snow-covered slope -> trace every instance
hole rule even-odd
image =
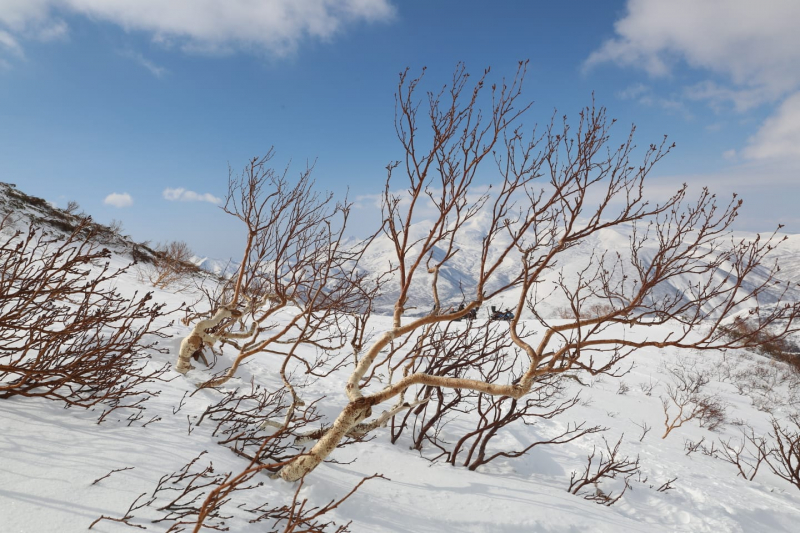
[[[334,453],[336,463],[324,464],[307,479],[301,495],[317,506],[344,495],[364,476],[379,472],[390,480],[372,480],[329,516],[359,532],[539,532],[590,531],[793,532],[800,517],[800,491],[763,468],[753,482],[737,476],[733,465],[698,452],[687,455],[686,442],[738,439],[743,420],[765,435],[770,430],[768,408],[779,418],[789,412],[797,398],[798,378],[784,366],[750,353],[697,355],[644,349],[633,357],[634,369],[621,379],[602,378],[570,386],[581,393],[582,403],[561,417],[531,426],[520,424],[503,431],[491,446],[515,448],[558,434],[569,423],[585,421],[607,427],[608,431],[559,446],[541,446],[519,459],[496,461],[474,472],[427,459],[408,449],[407,436],[392,446],[386,430],[379,430],[375,440],[346,447]],[[145,419],[129,425],[123,417],[96,425],[97,413],[64,408],[55,402],[20,398],[0,401],[0,505],[3,531],[34,533],[83,531],[99,516],[121,517],[139,494],[152,492],[160,477],[177,470],[205,450],[201,465],[213,464],[216,472],[238,472],[247,463],[216,442],[209,425],[195,425],[205,408],[219,400],[221,391],[195,390],[194,384],[208,376],[208,371],[195,370],[185,377],[175,374],[170,382],[158,384],[159,395],[148,401]],[[664,416],[660,399],[670,382],[667,370],[688,360],[712,377],[707,389],[726,403],[726,423],[713,432],[691,421],[662,440]],[[603,446],[602,436],[612,444],[624,434],[620,452],[640,459],[642,474],[614,507],[601,506],[567,492],[571,471],[582,471],[593,446]],[[252,516],[238,508],[290,501],[295,486],[263,477],[261,487],[238,493],[225,511],[234,516],[226,522],[234,532],[268,531],[268,523],[248,524]],[[330,418],[345,403],[344,372],[313,384],[304,394],[308,397],[326,395],[321,411]],[[279,388],[274,357],[254,358],[229,389],[255,382],[271,390]],[[165,531],[170,523],[151,523],[159,514],[148,507],[133,513],[131,523],[146,527],[148,531]],[[175,324],[169,328],[171,355],[154,354],[153,366],[172,360],[184,328]],[[475,415],[462,414],[442,430],[446,441],[467,428]],[[737,389],[738,379],[759,374],[751,369],[757,368],[771,387]],[[124,524],[103,520],[92,529],[98,531],[129,531]],[[156,298],[175,306],[185,297],[158,292]],[[672,491],[658,492],[660,485],[674,478]],[[376,317],[372,327],[386,327],[389,318]],[[127,277],[125,290],[136,289],[136,279]],[[94,484],[95,480],[116,469],[124,469]]]
[[[772,416],[782,421],[798,408],[800,377],[786,365],[749,352],[698,353],[645,349],[627,359],[635,365],[623,378],[584,378],[584,384],[569,381],[567,392],[580,393],[581,402],[563,415],[531,425],[518,423],[503,429],[491,443],[492,450],[515,449],[559,435],[568,424],[584,422],[609,429],[562,445],[540,445],[518,459],[499,459],[474,471],[431,460],[436,450],[410,451],[408,432],[392,445],[387,429],[376,430],[374,440],[343,447],[309,476],[299,494],[316,507],[344,495],[362,478],[379,472],[389,479],[369,480],[355,495],[326,516],[358,533],[443,532],[699,532],[795,532],[800,521],[800,490],[762,466],[752,482],[741,477],[730,462],[691,449],[692,442],[719,448],[722,442],[738,443],[747,425],[759,436],[770,434]],[[148,385],[159,394],[149,399],[142,419],[131,421],[121,414],[97,425],[98,411],[64,409],[60,403],[33,398],[0,399],[0,531],[17,533],[82,532],[100,516],[122,518],[140,494],[146,503],[162,476],[177,471],[202,452],[196,466],[212,465],[216,474],[241,471],[248,462],[218,443],[212,424],[198,422],[203,412],[227,391],[256,384],[274,392],[282,385],[276,371],[281,360],[268,354],[252,358],[222,390],[198,389],[194,386],[231,362],[234,352],[228,347],[215,370],[197,369],[184,376],[171,372],[168,381]],[[604,438],[612,445],[621,437],[620,454],[639,461],[641,474],[631,479],[631,488],[610,508],[568,493],[571,472],[582,472],[593,449],[605,449]],[[713,431],[693,419],[665,437],[663,400],[673,382],[671,370],[682,367],[704,373],[709,380],[703,391],[724,405],[724,422]],[[264,504],[279,505],[290,502],[297,486],[259,475],[260,486],[235,493],[224,509],[226,527],[238,533],[271,531],[273,522],[250,523],[254,515],[244,510]],[[346,403],[344,388],[350,366],[326,378],[314,381],[303,390],[305,400],[323,397],[319,410],[329,422]],[[172,315],[159,320],[169,337],[160,342],[170,353],[152,352],[153,368],[174,361],[180,340],[188,331]],[[162,499],[130,512],[130,524],[157,532],[167,531],[171,522],[152,522],[165,514],[156,508],[169,502]],[[447,273],[448,298],[455,298],[459,287],[473,279],[464,253]],[[441,427],[441,437],[451,442],[475,423],[476,413],[461,413]],[[574,261],[595,246],[616,246],[626,239],[622,233],[604,233],[583,249],[573,249]],[[134,272],[128,272],[116,284],[122,294],[153,290],[140,284]],[[175,310],[191,296],[156,289],[154,299]],[[91,529],[100,532],[134,531],[129,525],[104,519]],[[783,249],[790,261],[800,250],[799,241],[791,237]],[[378,332],[389,325],[390,318],[376,315],[369,326]],[[121,249],[111,266],[121,267],[130,261]],[[381,257],[369,256],[368,268],[383,269]],[[602,490],[620,490],[619,479],[601,484]],[[425,279],[415,297],[425,306]],[[672,489],[658,491],[668,480]],[[288,316],[277,317],[277,328]],[[627,336],[649,334],[625,331]],[[667,324],[658,333],[671,331]]]

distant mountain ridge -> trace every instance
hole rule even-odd
[[[554,268],[544,272],[541,283],[537,286],[539,300],[535,309],[544,316],[554,316],[569,303],[567,296],[558,290],[556,282],[560,277],[574,286],[579,272],[587,266],[589,258],[605,252],[608,264],[619,255],[622,264],[630,269],[630,240],[633,230],[632,225],[622,225],[614,228],[602,229],[574,247],[558,254]],[[457,241],[458,252],[439,272],[438,291],[443,307],[457,307],[460,303],[474,298],[479,274],[477,260],[480,256],[482,239],[487,234],[489,219],[479,215],[468,222]],[[791,284],[786,296],[790,300],[800,300],[800,235],[781,235],[776,240],[784,239],[770,255],[770,261],[777,259],[781,267],[778,280]],[[431,285],[432,277],[425,268],[420,268],[415,275],[407,306],[413,316],[427,313],[433,306]],[[373,273],[384,272],[389,268],[395,247],[386,236],[379,236],[361,261],[360,268],[364,271]],[[486,289],[512,280],[519,272],[520,253],[514,251],[505,259],[496,273],[495,283]],[[683,276],[657,287],[653,299],[686,292],[694,280],[691,276]],[[486,304],[501,308],[512,307],[519,301],[520,289],[511,289]],[[760,305],[769,305],[777,301],[785,286],[777,285],[764,291]],[[382,313],[391,313],[397,294],[390,290],[378,302],[377,309]],[[755,239],[758,234],[738,231],[726,237],[728,242]],[[412,226],[412,238],[423,238],[431,225],[420,222]],[[769,273],[768,265],[763,265],[753,273],[750,284],[762,282]],[[653,257],[657,250],[656,242],[646,242],[640,256],[645,259]],[[496,242],[501,247],[507,243],[508,237],[501,234]],[[445,251],[434,248],[434,259]],[[479,317],[488,316],[488,310],[480,310]],[[621,273],[614,279],[621,282]]]
[[[231,277],[238,272],[239,264],[230,259],[217,259],[209,257],[202,257],[194,255],[191,259],[192,263],[201,269],[220,277],[226,278]]]

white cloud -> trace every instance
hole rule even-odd
[[[112,193],[107,196],[104,200],[104,204],[113,206],[119,208],[130,207],[133,203],[133,199],[131,195],[127,193]]]
[[[772,116],[765,121],[756,134],[749,139],[748,144],[744,150],[744,156],[749,159],[761,160],[766,159],[789,159],[800,160],[800,91],[786,99]]]
[[[627,0],[627,12],[615,24],[615,37],[604,42],[585,62],[585,68],[608,62],[644,70],[653,78],[670,76],[679,67],[688,67],[709,76],[708,80],[685,87],[678,94],[685,100],[704,102],[719,113],[731,109],[743,113],[760,106],[780,104],[749,140],[745,148],[727,155],[752,160],[776,160],[796,161],[800,156],[800,76],[800,33],[797,29],[797,22],[800,18],[800,0]],[[618,94],[622,98],[635,99],[641,103],[656,103],[660,100],[646,85],[636,84]]]
[[[388,20],[394,15],[394,8],[388,0],[96,0],[0,0],[0,25],[16,36],[35,31],[41,33],[47,28],[61,27],[66,33],[66,25],[58,18],[59,14],[81,15],[120,26],[127,31],[139,31],[149,33],[155,42],[170,45],[175,44],[189,51],[211,52],[238,49],[262,51],[277,55],[285,55],[295,50],[301,41],[308,38],[326,40],[341,32],[349,24],[363,21],[370,22]]]
[[[754,105],[752,100],[763,101],[775,100],[800,86],[800,34],[797,30],[797,22],[800,18],[800,3],[796,0],[669,0],[628,0],[626,15],[615,23],[616,37],[608,40],[586,60],[586,67],[609,62],[643,69],[654,77],[671,75],[675,63],[682,61],[691,67],[709,71],[729,79],[736,85],[749,88],[741,94],[727,93],[712,84],[694,89],[694,97],[732,100],[737,107],[746,108]]]
[[[190,202],[197,201],[202,201],[217,204],[221,203],[221,199],[209,193],[203,193],[203,194],[181,188],[165,188],[162,194],[164,199],[171,201],[186,201]]]

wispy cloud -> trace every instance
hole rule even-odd
[[[4,49],[18,56],[22,56],[22,49],[17,40],[8,32],[4,31],[0,28],[0,50]]]
[[[745,112],[765,103],[774,101],[777,95],[765,87],[747,88],[734,88],[722,86],[712,81],[704,81],[684,88],[684,95],[691,100],[707,102],[716,112],[726,112],[732,106],[738,112]]]
[[[652,87],[641,83],[635,83],[622,90],[617,92],[616,96],[623,100],[631,100],[645,106],[653,106],[658,107],[670,113],[674,112],[682,114],[686,120],[693,120],[694,116],[687,108],[682,100],[673,96],[669,97],[663,97],[656,94]]]
[[[209,193],[199,193],[183,188],[165,188],[162,194],[164,199],[171,201],[195,202],[199,201],[217,204],[221,203],[221,199]]]
[[[800,161],[800,91],[786,99],[773,115],[769,117],[749,140],[743,154],[746,158],[759,160],[772,159],[782,159]]]
[[[160,78],[165,74],[169,72],[166,68],[157,65],[150,60],[144,57],[141,53],[130,50],[126,50],[120,53],[122,56],[132,60],[139,65],[147,69],[154,77]]]
[[[66,38],[69,32],[69,28],[66,22],[62,20],[57,19],[55,20],[49,20],[34,29],[30,34],[33,38],[42,42],[48,42],[60,40]]]
[[[127,193],[116,193],[116,192],[108,195],[104,200],[104,204],[119,208],[130,207],[133,203],[133,199],[131,195]]]

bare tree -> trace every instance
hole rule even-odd
[[[71,200],[67,202],[67,206],[63,209],[68,215],[77,216],[80,209],[80,206],[77,201]]]
[[[644,181],[653,168],[672,148],[666,142],[646,148],[639,163],[633,163],[633,130],[623,143],[612,145],[605,110],[593,106],[582,111],[575,129],[564,120],[554,120],[527,140],[518,121],[530,106],[518,104],[525,68],[524,62],[513,79],[487,89],[486,73],[473,84],[462,66],[457,69],[451,83],[419,101],[421,79],[402,72],[396,99],[396,129],[406,157],[390,165],[383,195],[384,236],[393,245],[392,274],[396,285],[392,325],[363,349],[345,387],[349,402],[313,447],[280,470],[282,478],[291,481],[301,479],[323,461],[356,427],[375,426],[383,417],[415,407],[405,400],[408,389],[454,389],[518,401],[532,391],[543,376],[610,373],[633,351],[648,347],[705,350],[755,346],[755,332],[777,339],[796,329],[798,305],[784,303],[753,309],[754,331],[722,332],[725,319],[744,305],[760,303],[759,296],[777,284],[777,267],[765,264],[777,239],[725,240],[742,202],[738,198],[719,206],[714,195],[704,189],[694,201],[687,200],[685,186],[661,203],[652,204],[644,199]],[[416,344],[408,339],[431,335],[503,293],[516,298],[507,334],[524,359],[521,369],[486,380],[478,374],[438,375],[413,362],[429,354],[407,348]],[[440,272],[460,253],[459,238],[478,215],[487,217],[479,254],[472,258],[477,280],[460,310],[444,309],[437,288]],[[631,227],[630,257],[598,251],[586,258],[586,266],[576,273],[558,275],[555,287],[544,281],[564,252],[608,228]],[[425,273],[431,274],[430,314],[409,318],[407,309],[425,307],[425,301],[411,301],[413,284]],[[540,302],[556,292],[568,300],[572,318],[552,322],[540,310]],[[646,327],[669,323],[677,325],[672,333],[660,335],[659,329],[643,341],[621,336],[613,326]],[[485,161],[494,159],[501,182],[487,192],[480,192],[475,180]],[[522,312],[530,313],[544,330],[536,340],[522,334]],[[394,399],[395,404],[369,423],[374,407]],[[423,215],[431,221],[418,239],[413,226]],[[519,266],[514,275],[500,275],[501,267],[513,261]],[[676,290],[671,283],[689,276],[693,282],[684,290]],[[404,191],[396,194],[393,187],[397,174],[402,172]],[[747,282],[755,269],[766,267],[767,275]],[[389,381],[378,384],[377,375],[389,376]]]
[[[219,472],[210,461],[206,464],[202,458],[207,452],[203,451],[178,470],[162,476],[150,493],[142,493],[133,501],[122,517],[100,516],[90,525],[89,530],[102,521],[119,522],[133,528],[150,529],[138,522],[157,524],[165,528],[166,533],[177,533],[187,531],[230,531],[235,519],[234,515],[225,514],[225,509],[234,506],[232,499],[239,493],[255,489],[265,484],[255,476],[264,465],[251,465],[236,475],[232,472]],[[312,507],[307,499],[300,499],[301,481],[289,502],[282,504],[266,502],[252,509],[243,501],[236,506],[256,516],[249,523],[271,522],[271,531],[280,531],[284,533],[345,533],[349,531],[349,524],[338,525],[326,515],[337,508],[350,497],[368,480],[384,477],[376,474],[362,479],[345,495],[322,506]]]
[[[314,192],[310,167],[303,171],[295,184],[287,179],[288,167],[281,174],[268,165],[274,154],[271,150],[266,156],[252,159],[240,177],[230,174],[228,195],[223,210],[243,222],[248,231],[242,262],[228,300],[219,305],[211,318],[197,322],[192,331],[182,342],[176,369],[183,373],[191,369],[190,358],[206,347],[223,340],[239,351],[231,366],[223,376],[207,381],[203,386],[218,387],[234,376],[241,363],[249,357],[264,352],[283,357],[282,379],[296,401],[301,402],[287,376],[290,363],[301,364],[308,375],[327,376],[346,361],[339,360],[330,364],[330,353],[343,347],[346,341],[342,313],[363,312],[363,297],[371,290],[362,285],[364,275],[353,269],[363,248],[343,247],[343,235],[349,213],[349,204],[333,204],[331,195]],[[317,348],[323,355],[310,361],[297,351],[302,344]],[[296,311],[287,323],[279,323],[274,319],[288,308]],[[238,332],[231,331],[234,325],[246,318],[250,326]]]
[[[534,415],[537,391],[563,377],[580,380],[579,373],[621,375],[620,363],[635,350],[669,348],[699,351],[750,347],[784,338],[796,330],[800,304],[784,301],[790,284],[779,282],[777,264],[768,264],[776,237],[734,241],[727,238],[742,203],[736,196],[723,205],[705,188],[691,201],[685,185],[658,204],[645,200],[644,182],[656,164],[673,148],[665,139],[644,149],[635,163],[634,128],[621,143],[613,143],[605,109],[592,106],[580,111],[576,126],[554,116],[544,128],[527,134],[520,121],[531,105],[520,102],[527,63],[521,63],[513,79],[488,86],[488,70],[474,84],[462,65],[443,89],[420,96],[423,78],[401,73],[396,98],[395,128],[405,155],[390,165],[382,196],[383,223],[378,232],[391,251],[388,271],[373,279],[357,268],[373,238],[351,246],[344,238],[350,206],[315,191],[308,167],[293,181],[270,165],[274,152],[252,159],[239,177],[231,173],[224,211],[241,220],[248,232],[238,275],[207,318],[196,323],[181,345],[176,370],[186,373],[192,359],[218,342],[232,346],[237,352],[228,371],[200,385],[217,388],[232,378],[246,358],[265,353],[281,361],[279,373],[290,400],[288,414],[304,404],[294,370],[304,379],[327,376],[353,362],[345,390],[348,400],[334,421],[306,437],[317,443],[281,467],[280,477],[293,482],[306,476],[346,439],[360,438],[400,415],[426,413],[415,439],[442,425],[442,412],[480,401],[483,423],[448,456],[463,450],[471,467],[497,456],[485,448],[497,429]],[[440,277],[465,250],[462,239],[477,225],[482,229],[478,249],[470,259],[475,284],[462,287],[463,302],[457,308],[440,299]],[[612,228],[627,228],[630,238],[626,255],[595,249],[575,272],[559,270],[564,253]],[[501,333],[504,342],[481,340],[479,321],[469,320],[483,304],[500,295],[514,300]],[[391,327],[365,336],[368,318],[385,287],[393,300]],[[726,328],[728,317],[750,306],[749,328]],[[551,320],[540,304],[554,295],[568,304]],[[492,161],[499,179],[487,190],[476,181]],[[783,286],[785,294],[764,305],[764,293]],[[522,315],[532,316],[540,335],[528,333]],[[621,328],[650,330],[648,337],[623,334]],[[373,416],[373,409],[392,400],[394,404]],[[543,399],[556,414],[563,404]],[[425,277],[431,282],[427,292],[418,290]],[[412,309],[431,309],[427,314],[410,316]],[[340,349],[350,342],[353,358]],[[586,431],[578,423],[574,435]],[[670,323],[674,328],[651,328]]]
[[[603,429],[598,426],[588,426],[583,423],[570,425],[560,434],[545,440],[527,443],[518,450],[492,449],[490,442],[510,427],[519,424],[532,425],[561,415],[579,402],[579,394],[565,396],[566,380],[564,375],[545,375],[538,378],[529,394],[523,399],[492,395],[469,390],[428,387],[418,387],[414,401],[406,406],[407,410],[401,421],[392,427],[392,442],[396,442],[407,425],[413,425],[412,448],[421,451],[429,443],[438,453],[431,460],[442,458],[452,465],[461,464],[473,470],[496,459],[520,457],[539,445],[562,444]],[[519,379],[519,350],[513,349],[513,343],[508,337],[506,328],[495,322],[488,321],[470,328],[459,327],[458,322],[449,322],[430,335],[420,335],[412,349],[414,362],[410,372],[424,372],[430,375],[455,378],[472,376],[488,383],[493,383],[505,376],[510,376],[512,382]],[[442,435],[442,431],[449,422],[463,413],[476,413],[475,426],[453,436],[452,445]]]
[[[757,436],[753,428],[749,426],[740,429],[742,434],[737,444],[733,439],[723,440],[720,437],[721,448],[715,451],[712,443],[712,448],[707,454],[721,459],[737,467],[738,474],[745,479],[752,481],[757,473],[767,453],[767,439],[762,436]]]

